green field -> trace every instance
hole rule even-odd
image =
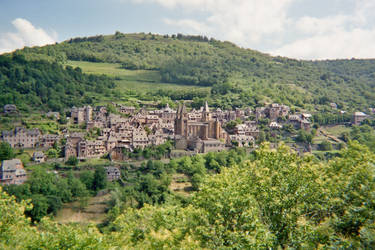
[[[104,74],[111,77],[114,77],[117,85],[117,90],[122,91],[135,91],[141,93],[145,93],[153,91],[162,90],[185,90],[194,89],[198,88],[203,89],[205,88],[210,89],[209,87],[203,87],[187,85],[168,83],[163,83],[159,72],[152,70],[129,70],[121,68],[121,64],[111,63],[99,63],[80,61],[68,61],[67,65],[75,67],[80,67],[84,73],[93,74]]]
[[[342,133],[347,132],[349,133],[351,130],[351,128],[343,125],[339,125],[335,126],[325,126],[320,129],[324,130],[327,134],[337,137],[341,136]]]

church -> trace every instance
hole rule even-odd
[[[201,110],[200,119],[190,119],[189,113],[187,112],[185,104],[179,105],[176,116],[175,123],[175,143],[176,149],[185,150],[192,150],[198,153],[203,153],[215,151],[219,151],[224,150],[227,140],[228,136],[225,130],[222,129],[220,121],[212,118],[207,102],[206,101],[204,106]]]

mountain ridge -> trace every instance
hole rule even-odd
[[[57,44],[31,48],[25,48],[12,53],[24,55],[27,60],[44,60],[65,64],[67,60],[121,64],[122,68],[129,70],[155,70],[161,73],[162,82],[195,86],[203,86],[212,87],[211,96],[205,98],[211,98],[210,102],[215,106],[233,106],[256,105],[262,100],[269,99],[275,102],[281,102],[294,106],[310,109],[323,109],[333,102],[338,104],[339,108],[350,110],[355,109],[363,110],[375,105],[375,59],[346,59],[317,61],[300,60],[283,57],[275,57],[254,50],[241,48],[230,42],[223,42],[202,36],[188,36],[179,34],[170,36],[140,33],[126,34],[117,32],[113,35],[101,35],[79,38],[73,38]]]

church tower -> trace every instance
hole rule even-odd
[[[204,109],[203,107],[202,120],[203,122],[207,122],[211,120],[211,117],[207,101],[205,103]]]
[[[187,114],[185,104],[182,105],[180,104],[177,111],[175,122],[175,133],[176,135],[187,136],[187,119],[188,121]]]

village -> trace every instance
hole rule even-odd
[[[260,127],[265,127],[272,131],[278,131],[286,127],[308,132],[312,129],[311,114],[307,113],[291,113],[290,107],[278,103],[269,104],[263,107],[228,110],[214,109],[210,108],[207,102],[199,109],[188,109],[184,103],[178,104],[177,110],[170,108],[168,104],[163,108],[150,110],[112,103],[117,112],[110,112],[106,106],[98,106],[71,107],[68,119],[68,124],[81,128],[78,132],[65,129],[58,134],[43,134],[38,128],[28,129],[21,127],[17,127],[13,130],[1,132],[1,141],[9,143],[12,148],[19,149],[35,149],[31,159],[36,163],[43,163],[47,158],[45,152],[56,145],[62,145],[63,151],[63,160],[67,161],[71,158],[75,158],[80,161],[95,158],[107,157],[111,160],[126,161],[129,153],[138,150],[142,150],[148,147],[162,145],[169,141],[173,143],[174,149],[183,155],[222,151],[234,147],[256,148],[262,135]],[[0,182],[4,184],[22,184],[26,179],[26,174],[20,159],[2,161],[0,176]],[[369,116],[361,112],[354,112],[351,124],[358,125]],[[112,180],[121,174],[112,167],[107,167],[108,178]],[[17,107],[13,105],[5,105],[4,110],[5,114],[17,113]],[[312,151],[309,144],[295,149],[302,153]],[[59,119],[60,114],[56,112],[48,112],[46,116]],[[260,126],[263,121],[268,123]]]

